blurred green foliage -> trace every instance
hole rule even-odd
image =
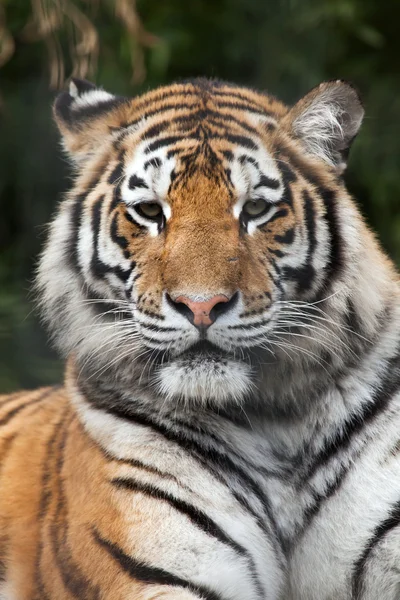
[[[400,84],[398,23],[400,19],[400,3],[395,0],[206,0],[162,0],[139,0],[136,6],[146,30],[156,35],[159,42],[144,50],[146,76],[141,86],[132,84],[132,55],[140,51],[137,41],[113,14],[113,0],[107,4],[85,0],[75,0],[75,4],[91,19],[99,35],[99,55],[94,81],[113,92],[132,95],[173,80],[201,75],[221,78],[267,90],[288,103],[293,102],[322,80],[340,78],[351,80],[360,90],[365,102],[367,114],[363,128],[353,147],[347,178],[349,188],[358,200],[362,210],[393,258],[400,264],[400,212],[397,208],[400,196]],[[71,171],[61,152],[50,108],[54,95],[49,89],[48,58],[45,44],[40,41],[27,43],[19,33],[30,17],[31,6],[28,0],[5,0],[7,27],[15,39],[15,53],[0,71],[0,378],[0,392],[57,381],[62,377],[62,367],[46,343],[46,336],[38,321],[29,292],[33,278],[35,262],[46,235],[46,224],[70,182]],[[60,29],[59,42],[65,57],[66,75],[72,70],[67,34]]]

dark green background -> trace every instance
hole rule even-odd
[[[160,43],[145,51],[147,74],[142,86],[131,85],[130,47],[133,41],[115,17],[110,0],[90,16],[100,35],[100,54],[95,81],[111,91],[131,95],[172,80],[200,75],[215,76],[267,90],[287,102],[293,102],[324,79],[343,78],[354,82],[364,98],[367,114],[362,130],[353,147],[347,178],[349,188],[358,200],[363,212],[393,258],[400,263],[400,88],[399,43],[400,1],[391,0],[143,0],[137,3],[145,28],[159,37]],[[46,47],[42,42],[25,43],[18,34],[32,11],[28,0],[7,0],[5,4],[8,28],[16,38],[16,53],[0,71],[0,211],[0,392],[57,381],[62,375],[62,367],[46,343],[46,336],[39,324],[29,292],[34,275],[35,262],[46,235],[46,224],[65,190],[70,186],[71,170],[61,152],[50,108],[54,95],[49,89]],[[74,0],[83,12],[90,9],[87,0]],[[61,44],[68,49],[67,33],[60,31]],[[66,69],[70,68],[66,49]]]

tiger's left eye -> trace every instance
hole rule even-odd
[[[155,202],[149,203],[143,202],[135,205],[135,209],[143,216],[149,219],[157,220],[161,217],[163,212],[161,205]]]
[[[259,216],[264,213],[267,207],[267,203],[262,199],[258,199],[254,200],[250,200],[246,202],[243,206],[242,210],[246,216],[251,218]]]

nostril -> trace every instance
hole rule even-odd
[[[224,302],[219,302],[211,309],[210,314],[210,318],[212,322],[216,321],[218,317],[230,311],[236,304],[238,300],[238,292],[236,292],[228,301]]]
[[[182,315],[185,316],[192,324],[194,321],[194,315],[192,311],[190,309],[185,303],[178,301],[174,301],[168,293],[166,295],[166,299],[169,305],[178,312]]]
[[[221,315],[228,311],[236,304],[238,297],[238,293],[235,293],[230,299],[226,296],[222,294],[217,295],[205,301],[197,301],[193,300],[189,297],[184,296],[180,296],[173,300],[169,294],[166,294],[166,298],[171,307],[184,316],[194,325],[201,328],[205,328],[209,326]]]

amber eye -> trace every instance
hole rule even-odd
[[[262,199],[257,199],[253,200],[248,200],[243,206],[242,211],[248,218],[252,218],[260,216],[265,212],[268,206],[267,202]]]
[[[143,203],[136,204],[134,208],[141,215],[146,218],[153,220],[159,221],[163,214],[161,205],[155,202],[148,203],[142,202]]]

